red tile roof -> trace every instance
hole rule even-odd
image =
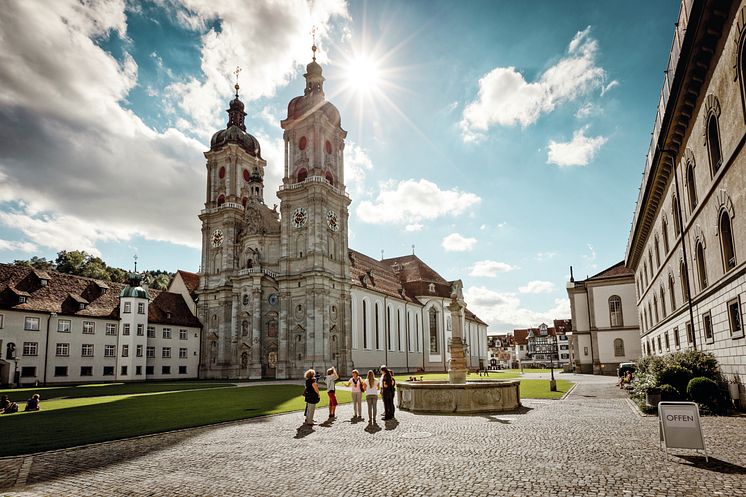
[[[624,261],[620,261],[620,262],[590,277],[584,281],[604,279],[623,276],[627,276],[634,275],[634,271],[628,268],[624,265]]]
[[[177,273],[181,275],[183,281],[189,292],[192,297],[196,297],[195,293],[198,287],[200,282],[200,278],[199,274],[194,273],[182,270],[178,270]]]
[[[0,308],[67,315],[86,316],[115,319],[119,319],[119,294],[126,285],[120,283],[104,281],[52,271],[46,272],[47,284],[43,285],[38,272],[28,267],[0,263]],[[149,293],[151,301],[149,307],[149,321],[156,323],[171,324],[187,326],[201,326],[184,301],[181,295],[149,289]],[[28,297],[26,303],[19,303],[17,297],[20,294]],[[85,308],[80,310],[80,304],[85,304]],[[165,317],[170,313],[171,318]]]

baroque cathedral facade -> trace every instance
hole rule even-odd
[[[199,216],[202,223],[202,263],[196,295],[196,311],[203,326],[200,367],[200,378],[300,378],[310,366],[322,371],[333,365],[344,374],[355,368],[372,368],[385,362],[401,370],[446,370],[450,316],[446,309],[455,283],[446,281],[414,255],[378,261],[348,248],[348,210],[351,200],[345,189],[344,150],[346,134],[336,107],[325,99],[321,66],[316,61],[315,55],[304,75],[306,82],[304,94],[289,101],[287,117],[280,124],[284,131],[284,177],[278,192],[280,207],[269,208],[264,201],[264,177],[266,165],[258,140],[246,131],[244,106],[237,94],[229,105],[227,126],[213,135],[207,157],[206,203]],[[462,329],[474,335],[470,361],[473,367],[486,360],[486,324],[466,310]]]

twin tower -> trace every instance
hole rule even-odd
[[[314,45],[314,56],[304,75],[306,82],[304,94],[289,101],[287,117],[281,123],[284,133],[284,178],[277,194],[281,201],[279,210],[265,205],[263,188],[266,163],[258,140],[246,131],[244,105],[236,94],[229,106],[227,127],[213,134],[209,151],[205,153],[207,170],[206,201],[199,217],[202,223],[202,261],[197,306],[198,317],[203,324],[200,369],[201,378],[300,378],[309,367],[324,368],[334,364],[341,371],[346,371],[350,362],[350,264],[348,258],[348,208],[350,201],[344,182],[344,140],[347,133],[342,128],[338,109],[324,98],[322,67],[316,62]]]

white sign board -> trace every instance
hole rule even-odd
[[[663,443],[667,458],[667,448],[682,448],[704,450],[706,461],[709,461],[705,446],[701,428],[698,405],[693,402],[659,402],[658,407],[660,441]]]

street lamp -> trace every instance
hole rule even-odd
[[[554,375],[554,369],[553,365],[554,355],[557,354],[558,356],[558,347],[556,331],[555,330],[554,340],[554,344],[553,351],[551,344],[549,345],[550,355],[550,373],[551,377],[550,382],[550,391],[555,392],[557,391],[556,382]]]

